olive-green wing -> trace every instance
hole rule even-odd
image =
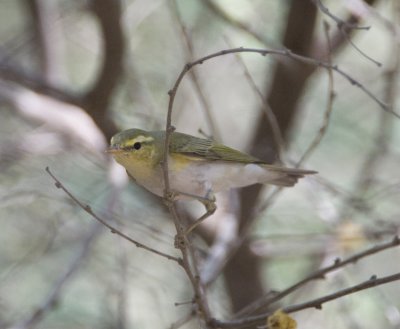
[[[212,140],[199,138],[181,133],[175,132],[171,135],[170,152],[182,154],[199,158],[199,159],[212,160],[229,161],[245,163],[266,163],[261,160],[226,146],[221,144],[216,143]]]

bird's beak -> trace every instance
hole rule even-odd
[[[111,146],[105,150],[105,153],[111,154],[115,154],[121,152],[121,149],[114,145],[115,146]]]

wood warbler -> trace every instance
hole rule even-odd
[[[189,195],[200,199],[205,198],[215,192],[251,185],[256,183],[269,184],[281,186],[293,186],[299,178],[309,174],[315,174],[315,171],[289,168],[276,165],[271,165],[261,160],[221,144],[217,143],[210,139],[204,139],[177,132],[173,132],[170,137],[169,154],[168,160],[170,188],[180,196]],[[116,161],[124,167],[131,178],[151,192],[159,196],[164,196],[164,181],[162,165],[165,139],[165,131],[148,131],[137,129],[129,129],[119,133],[112,137],[108,152],[112,154]]]

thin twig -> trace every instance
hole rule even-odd
[[[170,104],[173,103],[177,89],[186,73],[191,70],[194,66],[202,64],[206,61],[217,57],[241,52],[246,53],[257,53],[263,56],[270,55],[284,56],[305,64],[322,67],[326,69],[330,69],[340,75],[353,85],[357,87],[361,90],[379,105],[383,110],[392,114],[398,118],[400,118],[400,114],[394,112],[390,106],[376,96],[362,84],[351,76],[351,75],[339,68],[337,65],[315,59],[294,53],[288,49],[276,50],[278,49],[267,49],[249,48],[239,47],[237,48],[227,49],[210,54],[192,62],[186,64],[179,75],[173,88],[169,91],[170,97]],[[171,127],[171,113],[168,113],[167,120],[170,124],[166,126]],[[170,105],[169,108],[169,112],[170,112]]]
[[[276,117],[274,112],[271,107],[268,101],[256,84],[241,56],[238,53],[236,57],[242,67],[244,74],[249,84],[252,89],[258,96],[267,119],[272,131],[273,142],[275,143],[275,149],[277,153],[277,157],[280,162],[282,158],[281,156],[281,152],[284,148],[284,139]],[[225,39],[229,46],[231,46],[231,43],[227,37]]]
[[[362,27],[345,21],[332,14],[326,6],[324,6],[321,0],[313,0],[314,4],[319,8],[319,10],[336,22],[338,28],[344,37],[357,52],[370,61],[379,67],[383,66],[381,63],[375,60],[368,55],[364,52],[357,46],[355,44],[350,38],[348,34],[348,30],[369,30],[371,27]]]
[[[380,106],[382,110],[392,114],[398,118],[400,118],[400,114],[393,111],[391,106],[378,98],[368,89],[358,81],[353,78],[347,73],[334,64],[331,65],[325,62],[316,60],[300,55],[292,53],[290,50],[286,50],[286,52],[290,53],[290,58],[297,60],[301,62],[306,63],[313,65],[318,65],[323,67],[327,69],[331,69],[346,79],[351,84],[357,87],[361,90],[373,100]]]
[[[182,254],[182,260],[181,264],[185,271],[187,276],[189,279],[193,289],[194,293],[194,303],[197,307],[196,311],[200,314],[207,324],[211,321],[212,318],[210,312],[206,298],[205,293],[205,288],[201,282],[199,273],[195,259],[193,250],[191,248],[190,244],[186,238],[183,234],[183,230],[180,218],[176,209],[175,202],[170,199],[169,192],[166,187],[166,195],[169,197],[165,197],[166,202],[170,212],[173,218],[177,233],[176,239],[183,239],[182,242],[176,245],[180,250]]]
[[[348,295],[364,290],[392,282],[400,280],[400,272],[392,275],[378,278],[374,275],[368,280],[356,285],[340,290],[336,292],[310,301],[295,305],[293,305],[282,308],[282,311],[286,313],[292,313],[309,308],[322,309],[322,304],[342,297]],[[229,321],[223,321],[213,320],[212,325],[216,328],[238,328],[251,325],[267,319],[274,312],[273,311],[266,313],[255,316]]]
[[[389,152],[388,147],[393,134],[393,123],[391,119],[387,114],[382,112],[378,120],[376,135],[373,147],[367,155],[359,171],[359,176],[354,190],[353,195],[363,196],[371,190],[371,185],[374,181],[379,169],[386,154]],[[397,80],[400,69],[400,61],[399,57],[400,53],[400,45],[396,43],[393,35],[393,47],[389,52],[389,58],[393,63],[391,69],[386,72],[384,94],[385,101],[394,107],[395,105],[398,92],[398,84]],[[342,211],[342,217],[346,216],[344,213],[348,211],[348,205],[351,204],[352,198],[345,199],[344,208]]]
[[[222,142],[222,138],[218,127],[212,114],[211,107],[206,98],[201,88],[198,76],[195,70],[190,70],[189,75],[191,80],[197,93],[199,101],[200,101],[207,124],[211,132],[211,135],[213,139],[219,142]],[[192,61],[194,57],[193,43],[188,33],[178,9],[175,1],[172,1],[171,4],[172,10],[175,17],[179,24],[186,47],[186,57],[188,61]]]
[[[333,107],[333,103],[335,96],[334,87],[334,83],[332,69],[328,68],[327,70],[328,74],[328,90],[329,90],[327,103],[323,121],[322,125],[319,130],[317,134],[301,158],[295,166],[300,167],[303,162],[313,153],[325,135],[330,121],[330,117],[332,112]],[[331,41],[329,35],[329,27],[328,23],[324,21],[324,29],[325,35],[327,40],[328,50],[327,54],[328,60],[327,60],[330,65],[332,64],[332,58],[331,53],[332,49]]]
[[[141,248],[163,257],[176,262],[181,265],[181,259],[164,253],[152,248],[145,245],[131,238],[112,226],[105,220],[101,218],[93,212],[90,206],[82,203],[62,184],[54,175],[50,170],[49,167],[46,167],[46,171],[53,179],[56,183],[55,184],[56,187],[61,189],[80,207],[86,212],[103,225],[109,229],[113,233],[118,235],[132,243],[137,247]]]
[[[353,264],[363,258],[400,245],[400,240],[398,236],[395,236],[391,241],[383,243],[384,244],[374,246],[368,249],[358,253],[344,260],[336,259],[332,265],[322,268],[312,273],[307,277],[282,291],[272,296],[269,293],[258,300],[249,305],[244,309],[237,313],[238,315],[249,314],[278,301],[303,286],[307,283],[314,280],[319,279],[323,279],[327,273],[328,273],[343,267],[349,264]]]
[[[322,304],[342,297],[348,295],[367,289],[399,280],[400,280],[400,272],[395,274],[391,275],[380,278],[377,278],[376,275],[372,275],[370,279],[359,284],[340,290],[336,292],[313,300],[299,304],[290,306],[283,308],[283,311],[287,313],[291,313],[310,308],[322,309]]]
[[[194,255],[189,249],[189,243],[183,233],[184,230],[180,220],[170,186],[168,164],[168,153],[171,133],[176,129],[171,125],[172,117],[172,112],[173,104],[178,87],[185,74],[190,68],[186,70],[184,69],[178,77],[172,90],[168,93],[170,97],[168,108],[165,139],[163,159],[162,165],[165,191],[164,189],[164,199],[173,218],[173,219],[177,234],[176,238],[181,239],[181,243],[177,243],[177,247],[180,249],[182,256],[182,265],[190,281],[196,297],[194,299],[199,309],[199,313],[203,315],[206,323],[208,323],[211,319],[209,308],[205,296],[204,287],[202,287],[195,262],[193,262],[195,270],[198,274],[194,274],[191,269],[190,254]]]
[[[325,6],[323,4],[321,0],[313,0],[314,3],[317,7],[322,12],[336,22],[336,23],[339,27],[344,26],[348,29],[363,30],[368,30],[371,28],[368,26],[364,26],[366,27],[355,25],[357,24],[352,24],[345,21],[332,14],[329,9]]]
[[[379,67],[382,67],[382,63],[374,59],[359,48],[352,40],[349,36],[347,32],[343,30],[343,26],[340,30],[342,34],[343,34],[345,38],[354,49],[365,58]]]

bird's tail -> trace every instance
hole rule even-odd
[[[317,172],[316,171],[308,170],[293,168],[288,168],[271,165],[264,165],[266,168],[274,172],[282,174],[281,175],[281,176],[271,181],[268,181],[268,185],[269,184],[286,187],[290,187],[296,184],[299,178],[303,178],[304,176],[309,175],[316,174]]]

